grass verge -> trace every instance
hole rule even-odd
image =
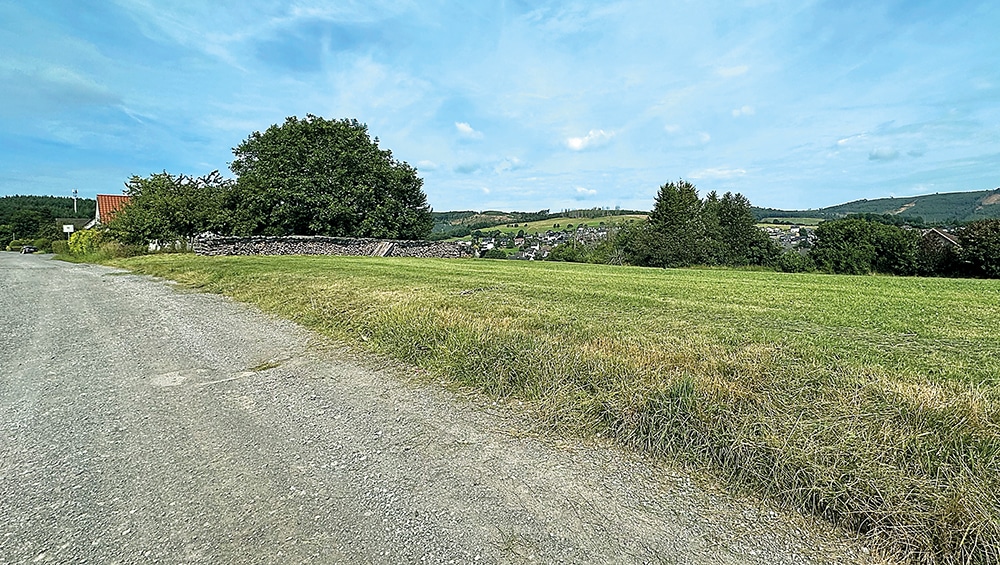
[[[657,270],[571,264],[332,257],[204,257],[172,255],[131,258],[114,264],[248,302],[343,341],[411,362],[439,376],[500,396],[529,400],[550,423],[576,432],[606,434],[625,444],[711,470],[736,488],[756,491],[792,507],[812,512],[880,541],[903,557],[922,563],[1000,563],[1000,284],[996,281],[811,275],[719,270]]]

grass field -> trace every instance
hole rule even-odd
[[[760,493],[786,505],[819,514],[892,547],[901,556],[925,563],[998,563],[1000,553],[1000,281],[810,275],[722,270],[660,270],[553,263],[317,257],[204,257],[174,255],[133,258],[119,265],[248,302],[351,344],[412,362],[438,378],[478,388],[494,396],[524,399],[546,423],[571,433],[602,434],[628,445],[711,471],[734,489]]]
[[[791,217],[789,218],[765,218],[757,225],[764,225],[776,227],[783,227],[787,229],[791,224],[793,224],[801,226],[814,227],[825,220],[820,218],[798,217]]]
[[[647,215],[618,215],[593,218],[582,218],[560,217],[518,224],[514,226],[499,225],[491,228],[483,228],[483,232],[498,230],[502,232],[515,233],[522,229],[528,234],[543,233],[549,230],[564,230],[570,225],[576,227],[582,225],[597,227],[602,224],[621,224],[631,221],[637,221],[646,219]],[[560,228],[554,228],[557,223]]]

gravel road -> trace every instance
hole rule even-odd
[[[348,351],[296,326],[217,296],[182,291],[167,283],[96,266],[67,264],[45,257],[0,254],[0,563],[674,563],[678,564],[871,563],[875,559],[862,544],[805,517],[774,511],[761,502],[732,499],[672,468],[601,445],[555,437],[533,430],[530,419],[515,409],[417,382],[409,368]]]

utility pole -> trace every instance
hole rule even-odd
[[[73,196],[74,206],[74,215],[78,214],[77,213],[77,198],[78,192],[76,188],[74,188],[72,192]]]

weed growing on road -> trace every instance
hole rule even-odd
[[[806,275],[720,270],[658,270],[569,264],[322,257],[232,257],[158,256],[131,259],[118,264],[248,302],[350,343],[412,362],[440,378],[480,388],[492,395],[529,400],[551,424],[579,432],[610,435],[622,443],[710,468],[735,487],[760,492],[880,539],[905,557],[929,563],[999,562],[1000,554],[1000,288],[996,281]]]

